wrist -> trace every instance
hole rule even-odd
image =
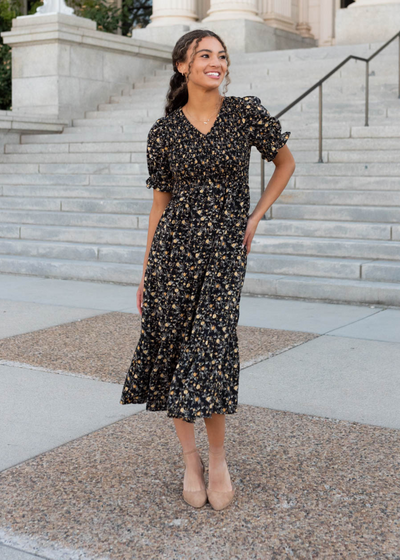
[[[260,217],[256,216],[258,215],[253,213],[249,215],[248,221],[251,223],[255,224],[257,226],[260,220],[261,220],[261,215]]]

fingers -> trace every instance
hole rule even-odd
[[[140,315],[142,315],[143,301],[143,297],[142,293],[138,292],[137,295],[137,307]]]

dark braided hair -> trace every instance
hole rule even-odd
[[[229,67],[230,62],[227,50],[225,44],[219,36],[211,30],[201,29],[197,29],[189,32],[180,37],[174,47],[172,54],[172,62],[174,73],[171,78],[167,95],[167,103],[165,107],[165,116],[180,107],[184,106],[188,100],[188,94],[187,81],[199,42],[205,37],[215,37],[221,44],[226,52],[227,66]],[[194,40],[196,40],[193,50],[191,59],[189,63],[188,73],[186,77],[179,72],[177,68],[177,63],[181,62],[185,62],[188,49]],[[224,95],[230,82],[228,67],[225,75],[226,81],[223,93]]]

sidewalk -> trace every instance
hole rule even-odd
[[[180,497],[184,466],[172,421],[162,412],[147,412],[144,405],[119,405],[122,384],[140,332],[140,318],[136,308],[136,289],[127,286],[0,275],[0,426],[0,560],[149,559],[272,559],[297,558],[400,559],[399,511],[400,391],[400,309],[242,296],[238,331],[241,361],[238,414],[228,416],[226,446],[231,475],[239,491],[235,503],[223,512],[214,512],[208,504],[199,511],[188,507]],[[207,437],[203,421],[196,422],[197,444],[207,465]]]

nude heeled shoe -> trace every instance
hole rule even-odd
[[[205,487],[203,490],[193,491],[183,490],[183,497],[184,501],[193,507],[197,508],[201,508],[206,504],[207,500],[207,493]],[[198,451],[197,447],[195,449],[189,452],[184,452],[183,454],[184,456]],[[205,471],[205,467],[201,457],[199,454],[199,456],[203,469],[203,476]]]
[[[231,504],[234,498],[236,489],[231,481],[232,491],[217,491],[211,490],[207,487],[207,494],[208,500],[214,510],[220,511],[220,510],[224,509]],[[209,450],[210,454],[217,456],[225,455],[225,448],[223,451],[218,453],[213,452]]]

